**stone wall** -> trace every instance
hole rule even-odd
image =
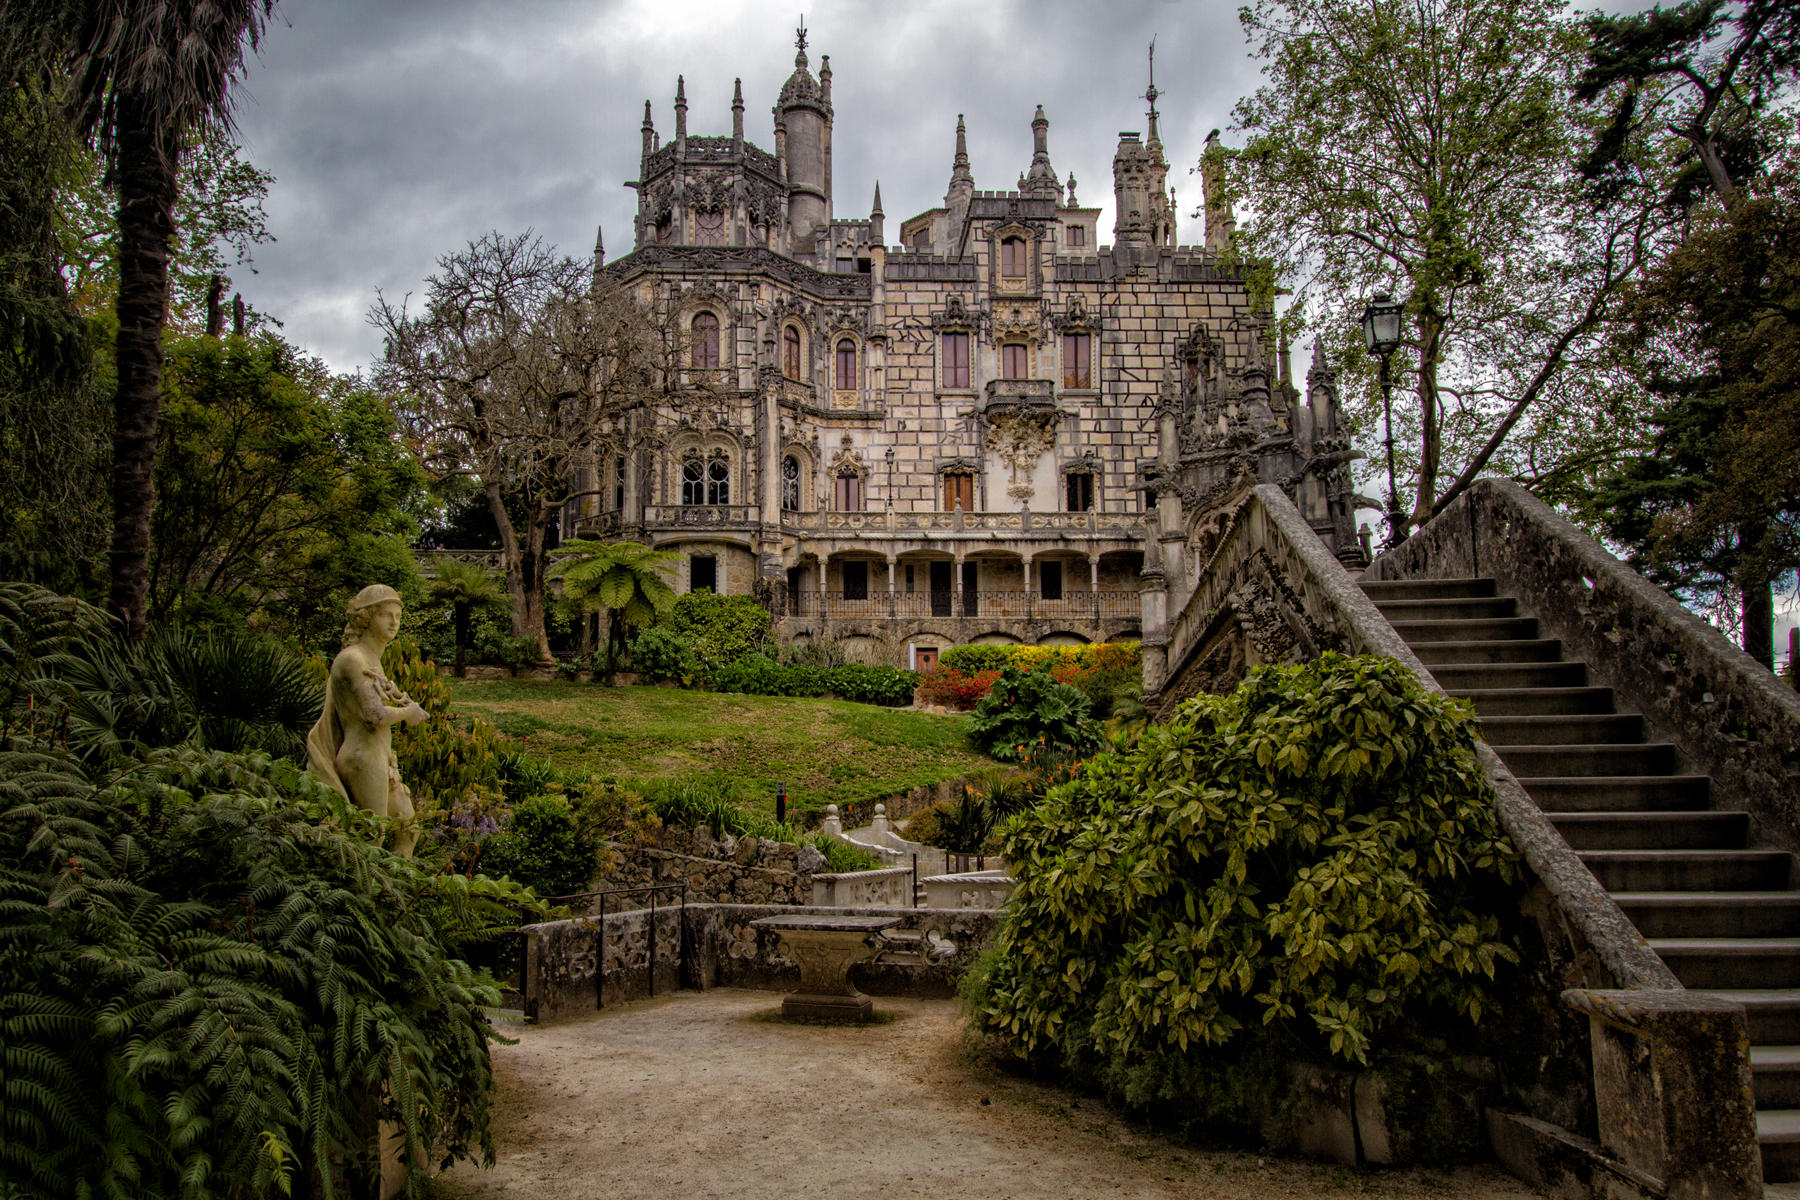
[[[777,842],[748,836],[714,838],[707,829],[662,829],[651,840],[635,843],[607,843],[613,859],[600,886],[604,888],[640,887],[651,884],[686,884],[688,902],[807,904],[812,898],[814,873],[824,866],[824,856],[816,847]],[[615,897],[608,908],[648,907],[648,897]],[[658,899],[659,905],[669,901],[666,894]]]
[[[657,911],[654,927],[656,950],[655,994],[687,988],[733,987],[785,991],[798,985],[798,967],[781,952],[778,935],[752,926],[760,917],[797,912],[900,916],[897,932],[918,950],[895,951],[852,969],[852,982],[871,995],[951,996],[966,968],[993,937],[999,914],[980,910],[939,912],[923,909],[825,909],[787,905],[691,904]],[[603,921],[587,917],[527,926],[521,931],[527,941],[522,1004],[529,1020],[545,1021],[591,1013],[601,1004],[617,1003],[651,994],[649,911],[610,913]],[[596,976],[602,940],[605,944],[603,970]]]
[[[909,908],[913,906],[914,874],[909,866],[848,873],[813,875],[811,905],[824,908],[874,909],[879,908]]]

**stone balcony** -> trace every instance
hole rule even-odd
[[[985,408],[1003,407],[1052,408],[1055,403],[1055,389],[1053,380],[1043,379],[996,379],[988,382],[985,391]]]

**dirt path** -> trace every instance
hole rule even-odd
[[[959,1017],[952,1001],[877,1000],[892,1021],[858,1028],[798,1027],[770,1019],[780,1002],[773,993],[723,990],[642,1001],[562,1024],[508,1029],[518,1045],[496,1047],[498,1164],[489,1172],[465,1164],[433,1182],[431,1195],[442,1200],[768,1197],[782,1200],[938,1196],[959,1200],[1067,1197],[1201,1198],[1336,1197],[1529,1198],[1535,1193],[1495,1170],[1367,1172],[1181,1147],[1133,1126],[1096,1101],[1070,1092],[980,1071],[961,1050]]]

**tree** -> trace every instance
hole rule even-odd
[[[1636,192],[1596,210],[1572,166],[1584,119],[1569,100],[1583,45],[1580,28],[1555,0],[1263,0],[1242,14],[1268,82],[1235,109],[1236,124],[1251,136],[1230,167],[1231,188],[1252,207],[1239,236],[1239,254],[1297,292],[1291,314],[1340,350],[1359,389],[1346,388],[1355,425],[1366,431],[1378,425],[1381,401],[1354,325],[1363,300],[1379,289],[1407,296],[1409,334],[1395,362],[1398,389],[1415,395],[1395,413],[1397,456],[1415,474],[1409,527],[1428,518],[1493,462],[1530,480],[1598,438],[1616,437],[1623,422],[1618,376],[1601,360],[1602,332],[1623,287],[1657,245],[1667,221]]]
[[[113,521],[110,602],[130,637],[142,638],[146,627],[150,525],[162,361],[161,338],[168,301],[168,264],[181,154],[190,130],[205,122],[229,122],[229,88],[241,72],[246,44],[254,50],[276,0],[220,0],[204,4],[169,4],[138,0],[5,0],[0,5],[0,53],[8,61],[10,83],[22,78],[67,79],[67,104],[79,132],[97,138],[118,200],[119,252],[112,478]]]
[[[435,575],[426,585],[427,595],[433,603],[451,606],[455,646],[454,672],[457,677],[466,676],[466,657],[471,638],[472,618],[476,611],[506,607],[506,596],[503,588],[490,572],[478,564],[441,556],[436,562]]]
[[[623,657],[627,627],[645,628],[675,604],[675,594],[660,572],[679,557],[671,551],[657,551],[636,542],[605,543],[585,538],[569,541],[552,552],[557,561],[550,576],[562,580],[564,595],[588,609],[603,608],[610,611],[608,670]]]
[[[424,309],[416,316],[380,296],[369,318],[387,343],[374,380],[395,399],[406,433],[440,479],[472,478],[481,486],[499,532],[515,637],[533,638],[543,659],[550,658],[545,629],[545,541],[552,522],[567,503],[595,492],[578,488],[576,481],[591,476],[595,460],[624,452],[650,434],[650,407],[706,390],[685,384],[667,328],[625,292],[593,293],[591,265],[562,256],[529,232],[514,236],[489,233],[439,260],[439,271],[428,279]]]
[[[1645,390],[1657,400],[1654,442],[1589,486],[1571,488],[1569,498],[1654,577],[1702,602],[1731,591],[1735,616],[1744,649],[1765,666],[1772,666],[1772,583],[1792,570],[1800,551],[1794,526],[1800,507],[1800,417],[1795,398],[1800,381],[1800,200],[1791,120],[1780,108],[1800,70],[1800,10],[1769,0],[1695,0],[1672,9],[1588,20],[1594,39],[1578,94],[1610,107],[1610,118],[1582,165],[1595,193],[1608,195],[1633,177],[1636,167],[1622,148],[1637,140],[1653,143],[1676,170],[1664,202],[1689,221],[1683,243],[1653,270],[1635,299],[1629,342]]]
[[[327,639],[341,627],[342,599],[371,580],[404,585],[415,572],[409,548],[424,497],[425,473],[396,441],[396,421],[385,400],[350,378],[337,378],[272,334],[175,339],[168,344],[159,437],[149,603],[153,617],[222,615],[239,621],[253,614],[312,640]]]

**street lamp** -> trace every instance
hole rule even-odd
[[[1388,520],[1390,532],[1386,545],[1391,548],[1400,542],[1405,517],[1401,510],[1397,489],[1392,428],[1390,359],[1401,343],[1401,332],[1405,301],[1396,301],[1388,292],[1377,292],[1365,306],[1361,321],[1367,351],[1380,359],[1379,381],[1383,397],[1386,458],[1388,481]]]

